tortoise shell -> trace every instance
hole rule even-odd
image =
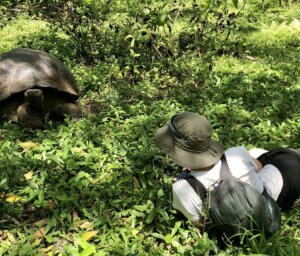
[[[74,101],[78,100],[78,92],[76,82],[73,76],[60,60],[47,53],[41,51],[28,49],[15,49],[1,55],[0,56],[0,102],[8,98],[12,95],[35,87],[46,88],[52,88],[66,95]]]

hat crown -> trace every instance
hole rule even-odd
[[[188,112],[183,112],[173,116],[168,124],[158,129],[155,135],[155,141],[160,148],[166,153],[170,155],[173,161],[179,165],[192,169],[202,168],[210,166],[219,161],[224,149],[221,144],[211,138],[212,132],[213,130],[211,125],[205,117],[196,113]]]
[[[174,117],[172,121],[172,125],[188,144],[192,148],[194,145],[197,149],[199,147],[204,148],[209,147],[210,142],[213,129],[207,118],[196,113],[188,112],[184,112]]]

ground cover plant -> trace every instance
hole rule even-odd
[[[225,147],[240,145],[270,149],[275,146],[300,147],[300,9],[297,1],[157,1],[112,1],[89,0],[82,1],[30,0],[4,1],[0,2],[0,54],[20,46],[49,52],[64,62],[76,77],[81,95],[80,103],[84,110],[84,115],[77,119],[68,118],[61,124],[49,120],[45,130],[30,130],[5,121],[0,122],[0,255],[266,255],[299,255],[300,233],[299,201],[290,212],[283,214],[281,231],[268,240],[262,235],[250,236],[238,245],[229,244],[224,248],[205,232],[201,233],[187,221],[179,218],[177,213],[171,206],[171,184],[181,171],[153,144],[153,136],[157,128],[166,122],[176,112],[187,110],[205,114],[215,127],[214,137],[222,142]]]

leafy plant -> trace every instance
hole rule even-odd
[[[263,11],[260,1],[145,1],[101,1],[97,0],[73,1],[18,0],[1,2],[0,49],[1,53],[17,47],[33,48],[49,52],[63,61],[73,73],[78,83],[84,115],[79,119],[66,118],[62,124],[48,119],[46,130],[31,130],[1,119],[0,126],[0,255],[247,255],[252,254],[299,255],[299,202],[294,206],[293,210],[283,215],[282,231],[268,240],[262,235],[254,236],[238,246],[230,244],[225,248],[206,233],[201,234],[191,223],[179,217],[171,205],[172,200],[171,185],[180,172],[179,168],[154,145],[153,136],[157,128],[165,125],[174,113],[186,110],[206,115],[214,127],[214,138],[221,141],[225,147],[244,144],[247,148],[256,147],[271,148],[278,145],[299,148],[300,140],[299,105],[299,10],[298,5],[278,7],[278,1],[267,1]]]

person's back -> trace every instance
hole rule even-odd
[[[241,146],[242,147],[237,147],[231,148],[225,151],[225,155],[231,175],[248,184],[249,184],[259,192],[262,193],[263,189],[264,189],[260,180],[256,172],[256,167],[255,163],[245,148]],[[186,180],[182,179],[177,181],[173,185],[173,207],[183,213],[185,216],[193,221],[200,221],[201,217],[202,206],[203,204],[201,199],[189,185]],[[192,170],[190,175],[192,175],[201,182],[208,191],[211,191],[214,187],[214,185],[218,183],[223,175],[222,176],[221,169],[221,161],[219,160],[211,169],[206,171]],[[269,166],[265,168],[273,168]]]

